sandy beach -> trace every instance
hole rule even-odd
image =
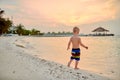
[[[18,37],[20,36],[15,37],[11,36],[13,37],[0,37],[0,80],[110,80],[110,79],[104,76],[93,73],[82,69],[76,70],[72,68],[68,68],[67,66],[51,61],[50,61],[43,59],[39,58],[36,56],[34,56],[27,53],[32,52],[32,46],[29,46],[29,43],[25,43],[21,41],[18,41],[26,37]]]

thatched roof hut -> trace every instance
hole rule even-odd
[[[92,35],[95,36],[114,36],[114,34],[108,34],[106,33],[110,31],[101,27],[99,27],[95,29],[91,32],[95,32],[96,33]]]
[[[91,32],[108,32],[110,31],[101,27],[99,27],[95,29]]]

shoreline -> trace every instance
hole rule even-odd
[[[79,69],[80,70],[75,70],[72,68],[68,68],[67,66],[57,63],[56,63],[52,61],[48,61],[44,59],[39,58],[35,56],[33,56],[27,53],[29,52],[25,46],[20,43],[19,45],[14,42],[16,41],[26,37],[21,37],[17,36],[19,37],[1,37],[0,40],[0,45],[3,45],[1,46],[0,47],[0,65],[1,63],[0,70],[0,80],[32,80],[110,80],[109,78],[99,75],[98,75],[94,73]]]

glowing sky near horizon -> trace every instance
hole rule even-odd
[[[89,30],[91,24],[96,25],[96,23],[97,23],[101,24],[95,27],[97,27],[102,25],[105,26],[107,26],[103,24],[106,24],[105,21],[108,25],[110,22],[111,26],[110,29],[113,29],[114,32],[116,29],[112,28],[120,25],[118,23],[120,19],[120,14],[119,16],[120,10],[120,6],[119,8],[120,2],[120,0],[0,0],[0,8],[1,8],[5,10],[7,16],[11,17],[12,15],[14,23],[14,24],[18,24],[21,23],[28,27],[29,28],[36,26],[44,31],[49,31],[49,30],[53,31],[58,29],[58,31],[61,30],[71,30],[68,28],[72,28],[69,26],[75,26],[88,25],[88,27],[80,27],[84,29],[88,28]],[[114,23],[113,22],[113,27],[111,21],[115,22],[118,21],[116,25],[116,23]],[[108,26],[107,28],[109,28]],[[119,27],[118,28],[120,29]],[[115,24],[115,26],[114,25]]]

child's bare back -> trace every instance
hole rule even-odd
[[[80,39],[79,36],[72,36],[71,39],[72,44],[72,48],[79,48],[80,43]]]

